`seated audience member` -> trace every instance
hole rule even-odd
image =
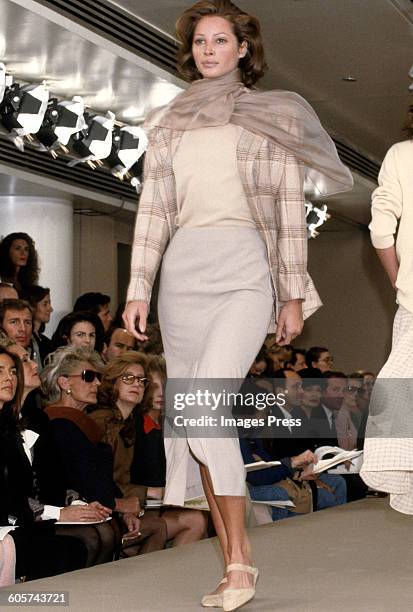
[[[142,401],[147,380],[145,369],[147,362],[145,354],[130,351],[116,358],[106,365],[101,387],[98,392],[98,404],[95,409],[90,411],[91,418],[99,425],[103,432],[102,440],[111,446],[114,458],[113,467],[113,479],[125,498],[136,499],[136,506],[140,523],[139,529],[141,533],[140,541],[136,542],[139,546],[139,554],[163,549],[166,541],[166,524],[162,519],[145,514],[146,492],[148,487],[131,483],[131,466],[133,458],[136,435],[135,418],[138,407]]]
[[[128,537],[137,537],[139,532],[139,521],[137,514],[139,507],[136,498],[123,497],[113,479],[113,457],[111,447],[102,441],[103,431],[85,411],[87,406],[95,405],[97,401],[97,392],[101,379],[102,361],[97,353],[86,348],[78,348],[69,346],[61,348],[49,355],[47,364],[41,374],[42,386],[49,403],[46,412],[51,422],[51,428],[62,470],[61,480],[67,490],[71,489],[77,492],[83,500],[89,503],[96,500],[104,506],[120,513],[121,525],[128,533]]]
[[[306,353],[305,360],[308,368],[314,368],[318,369],[323,373],[331,370],[333,363],[333,358],[330,353],[328,349],[324,347],[312,346]]]
[[[303,381],[297,372],[287,370],[280,370],[275,373],[275,393],[282,395],[285,399],[285,406],[275,407],[270,410],[274,416],[281,418],[300,420],[301,426],[291,427],[287,436],[285,430],[282,436],[278,432],[279,428],[274,429],[277,435],[272,441],[270,450],[271,458],[279,460],[286,456],[298,455],[307,451],[314,451],[316,446],[307,429],[307,418],[300,406],[304,394],[302,386]],[[314,509],[318,510],[342,504],[347,501],[346,484],[342,476],[323,473],[316,477],[311,476],[311,466],[305,473],[303,480],[310,480],[314,498]]]
[[[16,232],[5,237],[0,244],[0,281],[10,283],[12,283],[19,293],[23,290],[30,286],[38,284],[39,272],[38,258],[33,239],[28,234],[21,232]]]
[[[348,378],[343,401],[340,409],[336,417],[335,422],[337,433],[338,445],[345,450],[353,450],[358,448],[358,430],[361,424],[362,414],[359,407],[359,398],[363,391],[363,380],[361,375],[352,378]]]
[[[41,400],[33,392],[40,387],[40,379],[38,373],[38,366],[36,362],[30,358],[28,351],[7,336],[2,332],[0,332],[0,346],[6,349],[18,357],[22,363],[24,376],[24,387],[21,402],[21,414],[30,414],[34,411],[33,416],[38,417],[42,420],[47,419],[41,409]]]
[[[312,511],[312,502],[310,488],[300,492],[301,485],[295,481],[297,474],[297,469],[314,462],[314,454],[310,451],[306,451],[297,457],[285,457],[280,459],[281,465],[247,473],[247,482],[252,501],[286,501],[290,500],[291,491],[290,487],[295,487],[301,498],[306,491],[307,495],[306,509],[300,507],[292,508],[272,508],[272,517],[273,521]],[[254,438],[252,432],[251,437],[241,437],[240,444],[243,459],[245,464],[257,461],[270,461],[271,457],[265,449],[262,438]],[[255,416],[262,417],[262,411]]]
[[[15,581],[16,552],[14,542],[10,535],[6,535],[2,541],[0,541],[0,588],[11,585],[14,585]]]
[[[52,351],[52,342],[44,333],[46,324],[49,323],[51,314],[53,311],[50,298],[50,289],[35,285],[28,288],[25,293],[25,298],[31,306],[33,314],[33,336],[39,348],[40,356],[43,365],[45,357]]]
[[[306,351],[303,349],[293,349],[292,353],[292,357],[290,361],[286,363],[286,367],[297,372],[303,369],[307,368],[306,360],[305,359],[306,355]]]
[[[335,446],[339,445],[337,437],[336,421],[345,396],[346,388],[348,387],[347,378],[342,372],[329,371],[324,373],[326,383],[323,389],[321,399],[321,405],[323,410],[330,425],[330,432],[333,433],[336,441]],[[358,474],[347,474],[343,476],[347,485],[347,497],[348,501],[352,501],[366,497],[368,488]]]
[[[73,312],[63,317],[60,321],[52,337],[52,342],[54,350],[63,346],[69,345],[78,348],[85,348],[96,351],[100,354],[104,349],[104,331],[102,323],[98,316],[90,312]]]
[[[258,377],[264,375],[267,368],[267,362],[265,352],[265,346],[259,352],[256,357],[247,375],[249,377]]]
[[[2,282],[0,282],[0,302],[11,299],[14,300],[19,299],[19,296],[17,291],[14,287],[12,283]]]
[[[25,435],[18,417],[23,389],[23,370],[19,358],[0,346],[0,525],[16,524],[19,528],[10,533],[16,548],[16,577],[25,576],[30,580],[54,575],[84,567],[86,563],[86,550],[81,541],[76,538],[56,535],[54,523],[48,520],[48,507],[42,504],[36,495],[36,484],[38,480],[34,478],[30,459],[30,449],[33,445]]]
[[[281,368],[284,368],[285,363],[291,360],[293,347],[291,345],[281,346],[277,345],[274,340],[268,344],[266,352],[267,362],[268,366],[266,371],[264,374],[265,376],[272,377],[275,371]]]
[[[10,338],[27,350],[33,360],[35,360],[40,369],[42,366],[40,355],[39,348],[33,334],[33,315],[29,303],[23,300],[4,300],[0,305],[0,329]]]
[[[127,351],[131,351],[135,349],[135,339],[127,330],[122,327],[117,327],[111,326],[105,337],[106,348],[104,354],[105,359],[109,362],[122,355]]]
[[[150,380],[150,384],[144,397],[142,405],[136,417],[136,439],[134,456],[131,468],[131,481],[148,487],[148,493],[155,498],[162,498],[165,484],[166,466],[162,428],[162,418],[164,402],[164,387],[166,380],[166,371],[165,360],[159,356],[148,356],[146,372]],[[205,512],[195,509],[178,508],[161,510],[161,516],[167,526],[167,537],[173,546],[191,543],[202,539],[205,535],[207,527],[207,518]],[[150,510],[149,514],[158,514],[158,510]]]
[[[5,337],[0,337],[0,345],[19,358],[23,367],[23,375],[24,387],[21,400],[20,421],[20,427],[24,440],[24,444],[33,441],[28,457],[33,471],[33,495],[40,509],[42,503],[48,505],[47,512],[47,517],[79,523],[79,528],[72,527],[68,530],[61,526],[56,526],[56,534],[61,535],[73,535],[81,540],[85,545],[88,551],[87,567],[112,560],[114,553],[114,543],[109,540],[107,532],[113,531],[106,524],[87,527],[81,524],[86,519],[99,521],[109,516],[110,511],[97,503],[77,505],[70,505],[71,501],[76,501],[77,495],[73,490],[69,492],[60,486],[60,472],[52,439],[49,420],[45,412],[31,402],[27,402],[34,390],[40,386],[40,379],[37,372],[37,364],[31,360],[26,350]],[[33,436],[33,432],[38,435]]]
[[[74,305],[73,312],[91,312],[97,315],[102,322],[105,333],[108,331],[113,319],[110,310],[110,296],[97,292],[91,292],[84,294],[77,299]]]

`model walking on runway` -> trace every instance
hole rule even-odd
[[[227,0],[204,0],[185,11],[177,23],[177,36],[181,43],[178,59],[179,71],[191,84],[166,107],[153,111],[146,121],[150,145],[145,158],[144,181],[135,228],[130,284],[124,318],[129,331],[143,340],[152,286],[162,258],[158,309],[169,379],[244,379],[268,332],[276,332],[278,344],[287,344],[301,332],[304,319],[322,304],[307,272],[307,241],[303,186],[304,176],[316,193],[331,193],[352,188],[351,173],[340,163],[334,145],[308,103],[292,92],[261,92],[252,88],[266,69],[259,22]],[[167,465],[166,503],[180,505],[184,502],[190,453],[199,463],[203,486],[224,558],[225,576],[216,590],[202,599],[203,606],[234,610],[253,598],[258,571],[252,564],[251,549],[245,526],[245,472],[237,438],[165,438]]]
[[[398,308],[394,319],[392,349],[387,361],[378,375],[371,399],[364,448],[364,458],[361,475],[365,482],[373,488],[390,493],[390,506],[403,513],[413,515],[413,412],[412,408],[413,394],[413,276],[411,244],[413,225],[413,104],[408,113],[407,133],[410,139],[394,144],[387,152],[379,174],[379,186],[372,194],[372,220],[369,227],[373,245],[396,293]]]

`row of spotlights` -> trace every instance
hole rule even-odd
[[[66,154],[73,153],[78,157],[71,160],[67,165],[74,166],[80,163],[86,163],[93,168],[104,163],[109,167],[113,175],[122,180],[127,179],[140,192],[143,161],[143,155],[147,147],[148,141],[145,133],[142,128],[117,124],[114,114],[110,111],[103,115],[86,110],[83,98],[75,95],[71,100],[59,100],[55,97],[50,97],[49,87],[45,81],[37,85],[23,85],[13,82],[12,77],[7,74],[5,65],[0,62],[0,121],[17,148],[23,151],[25,138],[39,149],[57,157],[60,151]]]

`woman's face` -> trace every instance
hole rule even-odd
[[[11,401],[15,396],[17,388],[17,370],[13,361],[8,355],[0,354],[0,409],[4,403]]]
[[[143,398],[145,387],[145,381],[138,381],[141,379],[146,378],[145,372],[143,368],[140,364],[130,364],[116,381],[114,387],[118,393],[118,400],[124,403],[131,404],[134,406],[140,403]]]
[[[38,366],[36,362],[31,359],[27,350],[18,344],[14,344],[7,349],[12,353],[18,356],[23,365],[24,379],[24,384],[25,390],[32,390],[39,387],[41,382],[38,373]]]
[[[10,247],[9,254],[11,260],[13,264],[17,267],[22,267],[26,266],[29,256],[29,246],[25,239],[17,239],[12,242]]]
[[[198,70],[204,78],[216,78],[227,74],[237,68],[240,58],[244,57],[247,51],[247,44],[245,41],[240,45],[233,31],[232,25],[227,19],[217,16],[205,16],[197,24],[195,28],[192,46],[192,55],[195,63]]]
[[[151,378],[153,385],[152,407],[153,409],[162,411],[164,406],[164,398],[163,385],[163,381],[161,377],[158,373],[151,373]]]
[[[96,333],[95,328],[93,324],[87,321],[82,321],[75,324],[72,328],[69,336],[68,343],[76,347],[85,347],[89,348],[93,350],[95,346],[96,338]]]
[[[36,309],[35,313],[34,318],[41,323],[48,323],[50,319],[50,316],[53,311],[50,298],[50,294],[47,294],[44,298],[37,303]]]
[[[100,384],[101,384],[97,376],[89,373],[100,374],[92,364],[85,362],[79,364],[68,377],[61,377],[67,381],[64,389],[62,390],[65,392],[70,391],[69,395],[75,403],[87,405],[90,404],[96,404],[97,400],[97,391]],[[91,382],[83,379],[86,378],[89,376],[94,378]],[[83,371],[87,373],[85,377]]]

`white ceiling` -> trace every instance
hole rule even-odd
[[[413,95],[408,90],[410,82],[408,71],[413,62],[413,0],[236,0],[239,6],[261,18],[269,68],[261,87],[295,90],[309,100],[332,135],[379,163],[391,143],[403,138],[400,128]],[[170,100],[184,84],[176,77],[108,41],[97,32],[88,31],[73,21],[69,21],[35,0],[0,0],[0,58],[13,72],[16,79],[38,81],[48,77],[52,92],[62,96],[83,95],[90,106],[97,110],[113,110],[121,120],[136,124],[152,108]],[[175,19],[191,2],[169,0],[107,0],[173,37]],[[355,190],[331,200],[330,206],[363,223],[368,222],[371,183],[357,176]],[[342,76],[356,76],[357,82],[344,82]],[[2,193],[7,192],[7,181],[0,181]],[[14,180],[12,188],[15,194],[19,187]]]

